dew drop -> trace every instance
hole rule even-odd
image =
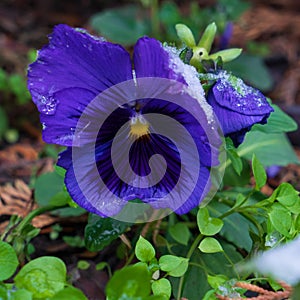
[[[265,243],[265,246],[270,247],[274,247],[280,239],[281,237],[279,233],[278,232],[274,232],[269,235],[267,235]]]
[[[49,97],[41,96],[39,99],[38,107],[39,111],[43,113],[48,115],[52,115],[55,114],[56,110],[56,109],[58,102],[55,98],[51,96]]]

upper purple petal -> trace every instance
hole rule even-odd
[[[129,54],[120,45],[116,45],[96,38],[92,36],[80,29],[74,29],[66,25],[59,25],[54,28],[54,32],[49,38],[49,44],[39,51],[38,57],[37,61],[30,65],[28,72],[28,87],[33,99],[41,114],[41,121],[46,129],[43,136],[45,140],[50,143],[56,143],[68,146],[72,145],[72,130],[86,105],[97,95],[108,87],[132,78],[131,64]]]
[[[179,74],[175,72],[174,68],[172,68],[170,59],[170,55],[159,41],[153,38],[143,37],[138,40],[134,48],[134,53],[133,58],[136,75],[137,78],[144,77],[156,77],[172,79],[185,83],[185,81],[182,74]]]

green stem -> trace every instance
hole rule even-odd
[[[49,212],[54,210],[59,209],[66,207],[68,207],[68,205],[58,206],[50,205],[46,205],[48,206],[41,207],[36,209],[32,211],[21,221],[17,227],[17,231],[19,232],[23,232],[22,231],[26,225],[30,223],[35,217],[42,214],[46,212]]]
[[[124,265],[124,267],[128,266],[132,261],[135,255],[135,251],[133,250],[129,257],[128,258],[128,259]]]
[[[154,37],[159,38],[160,26],[158,12],[158,0],[152,0],[151,3],[151,21],[152,33]]]
[[[203,235],[201,234],[199,234],[194,241],[189,250],[186,256],[187,259],[190,259],[203,237]],[[184,278],[185,277],[184,275],[180,278],[177,294],[177,300],[180,300],[183,288]]]

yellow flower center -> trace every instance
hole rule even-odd
[[[142,115],[137,115],[133,117],[132,116],[130,123],[130,129],[129,136],[135,139],[139,138],[143,136],[148,136],[150,132],[149,128],[149,124],[146,120]]]

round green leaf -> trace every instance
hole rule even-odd
[[[204,252],[205,253],[210,253],[223,252],[223,249],[220,243],[214,238],[210,237],[206,237],[206,238],[202,240],[199,246],[200,251]]]
[[[8,299],[13,300],[32,300],[32,294],[28,291],[24,289],[20,289],[13,292],[10,292],[10,298]]]
[[[58,292],[63,289],[66,283],[66,267],[63,261],[56,257],[44,256],[31,261],[23,267],[14,279],[15,283],[18,288],[23,288],[31,292],[36,299],[41,299],[54,296]]]
[[[166,272],[171,276],[176,277],[180,277],[184,275],[188,268],[188,264],[189,260],[186,258],[176,256],[172,255],[164,255],[160,257],[159,262],[159,263],[161,270]]]
[[[149,242],[141,236],[140,236],[138,241],[137,242],[135,250],[135,254],[138,259],[143,262],[150,262],[155,256],[155,250],[151,244],[150,242]]]
[[[14,250],[8,243],[1,241],[0,242],[0,281],[5,280],[9,278],[14,274],[19,263],[17,257],[17,256]]]
[[[51,300],[60,300],[64,299],[79,300],[88,300],[86,296],[83,293],[83,292],[76,288],[72,287],[68,287],[60,291],[51,298]]]
[[[214,235],[219,232],[222,228],[223,226],[223,222],[221,219],[215,218],[210,217],[209,214],[208,209],[205,207],[201,208],[200,208],[197,215],[197,223],[201,234],[210,236]]]
[[[134,265],[128,266],[122,269],[115,272],[113,276],[108,283],[106,287],[106,295],[108,300],[130,299],[133,297],[145,297],[149,295],[151,288],[150,283],[151,277],[146,264],[142,263],[139,263]]]
[[[171,289],[172,291],[171,285],[169,280],[165,278],[162,278],[158,280],[153,282],[151,287],[154,295],[166,295],[168,298],[168,300],[171,296]]]

